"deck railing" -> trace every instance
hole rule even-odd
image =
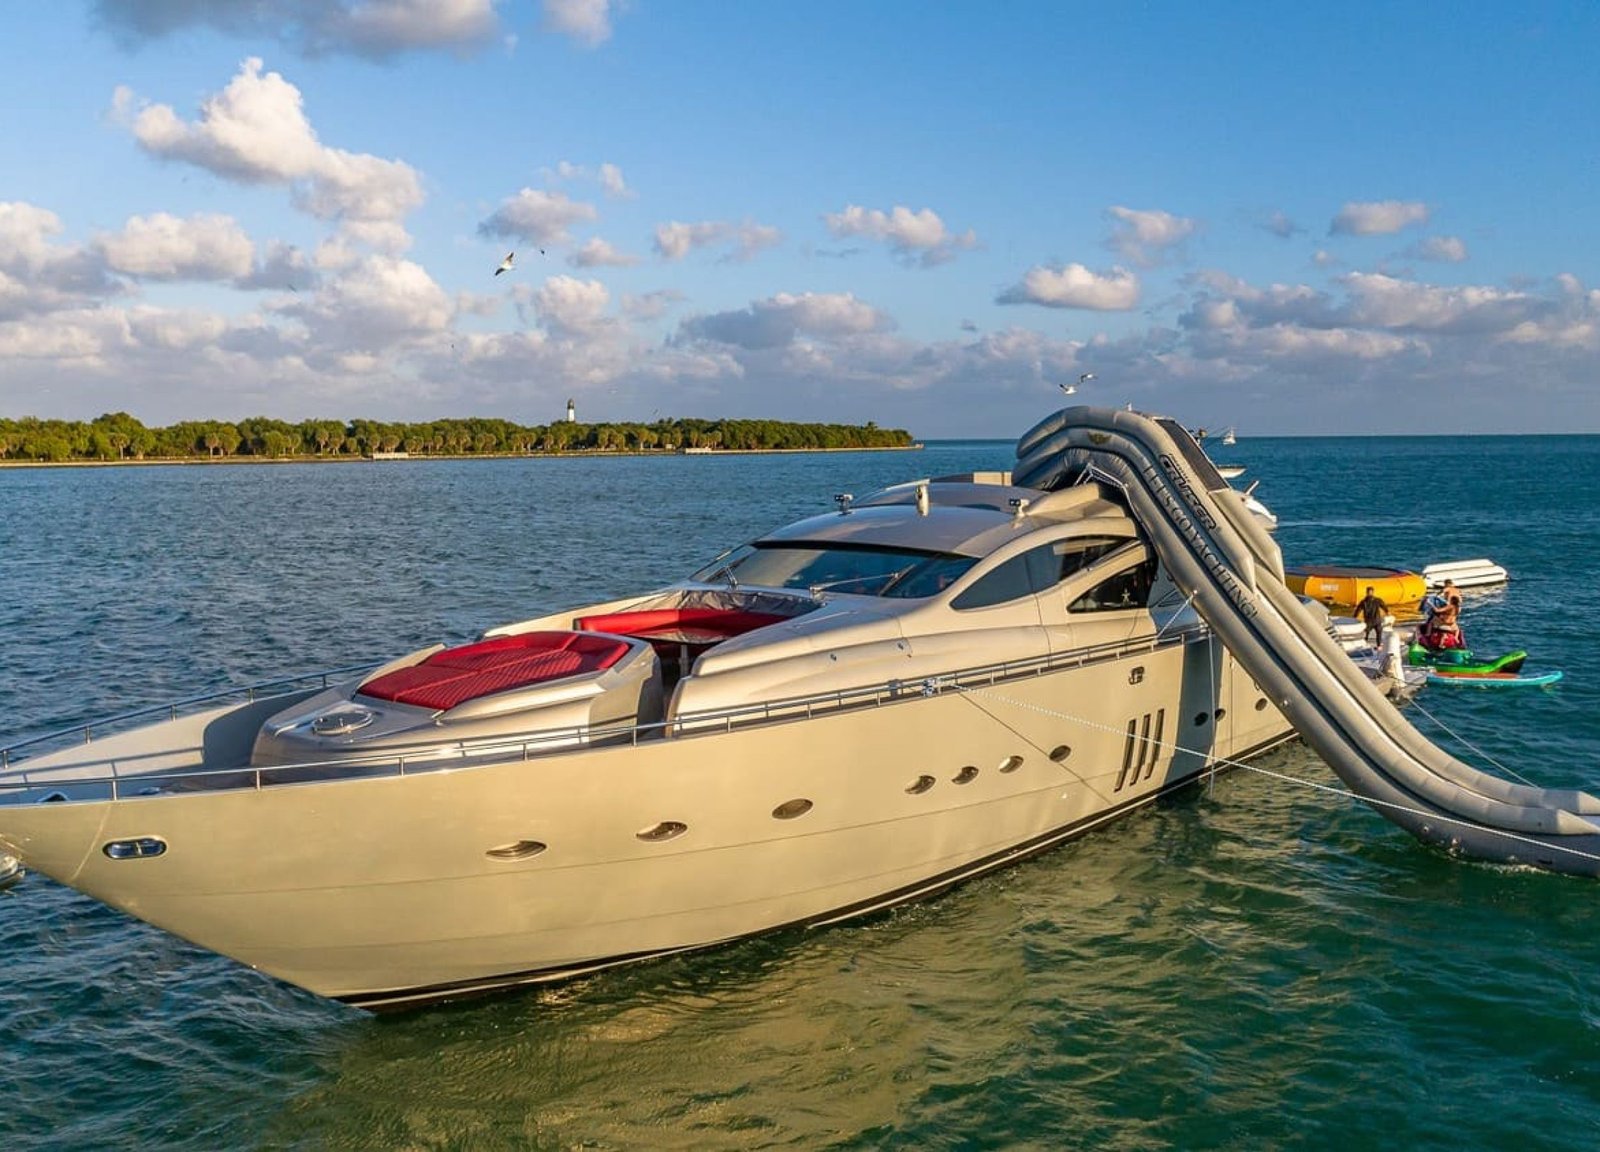
[[[1164,649],[1205,638],[1209,630],[1201,623],[1134,640],[1103,643],[1065,653],[991,663],[925,677],[890,680],[873,685],[771,700],[754,704],[680,714],[667,721],[599,726],[577,726],[425,746],[414,752],[387,750],[369,755],[275,765],[243,765],[118,774],[89,777],[31,779],[25,758],[12,765],[14,751],[72,740],[87,744],[93,742],[95,730],[121,729],[138,720],[164,714],[170,718],[233,698],[246,703],[268,698],[267,688],[285,696],[312,684],[324,687],[376,665],[351,666],[225,690],[72,726],[0,748],[0,794],[38,788],[110,787],[111,799],[148,793],[179,784],[187,791],[211,788],[250,789],[364,776],[406,775],[515,760],[531,760],[574,749],[648,742],[668,737],[690,739],[752,725],[780,723],[941,695],[947,691],[998,684]]]

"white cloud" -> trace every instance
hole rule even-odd
[[[205,27],[229,35],[253,38],[267,36],[309,55],[347,53],[381,60],[403,52],[442,49],[462,54],[483,47],[496,37],[501,27],[494,0],[251,0],[247,3],[223,0],[97,0],[95,7],[100,22],[119,40],[132,46],[192,27]]]
[[[561,192],[551,192],[524,187],[515,196],[503,201],[500,207],[478,226],[479,234],[488,237],[523,240],[541,246],[566,243],[570,240],[568,229],[577,224],[592,222],[599,217],[594,205],[571,199]]]
[[[569,337],[595,332],[607,322],[606,313],[610,300],[608,291],[600,282],[592,280],[585,281],[565,276],[553,276],[534,295],[534,306],[544,328],[556,337]]]
[[[588,240],[568,258],[569,263],[578,268],[599,267],[625,267],[639,264],[639,258],[617,250],[605,240],[597,237]]]
[[[782,234],[776,227],[748,222],[737,224],[721,221],[686,223],[673,221],[656,226],[654,244],[656,252],[662,259],[674,261],[682,259],[693,250],[729,245],[732,250],[724,259],[747,260],[762,250],[781,243]]]
[[[671,307],[684,299],[683,293],[673,290],[659,290],[649,293],[623,295],[621,303],[623,312],[631,319],[638,321],[647,321],[656,319],[665,314]]]
[[[122,290],[118,281],[108,276],[103,257],[79,247],[55,243],[54,238],[65,230],[55,213],[27,202],[0,202],[0,273],[10,274],[22,287],[0,303],[7,314],[72,308],[83,302],[85,297],[112,295]]]
[[[1426,224],[1430,217],[1430,210],[1424,202],[1387,200],[1375,202],[1347,202],[1329,225],[1329,233],[1361,236],[1392,234],[1409,227]]]
[[[1288,239],[1305,230],[1298,225],[1284,212],[1278,210],[1272,212],[1259,221],[1259,226],[1270,233],[1284,239]]]
[[[886,330],[893,325],[884,313],[849,294],[779,294],[741,310],[698,316],[682,322],[678,339],[685,343],[709,342],[731,345],[750,350],[784,347],[803,335],[836,339]]]
[[[292,187],[297,205],[318,218],[396,223],[422,203],[424,198],[418,173],[406,163],[322,146],[305,115],[300,91],[276,72],[263,73],[263,61],[249,57],[224,90],[205,99],[195,122],[185,123],[169,105],[148,104],[133,115],[131,93],[120,87],[113,98],[113,111],[122,118],[132,114],[131,130],[140,146],[158,158],[189,163],[227,179],[247,184],[283,184]]]
[[[1350,273],[1341,280],[1351,297],[1350,314],[1358,324],[1389,329],[1505,333],[1549,308],[1548,304],[1527,294],[1484,286],[1438,287],[1376,274]]]
[[[614,5],[612,0],[543,0],[543,24],[549,31],[570,36],[590,46],[596,46],[609,38],[612,32],[611,22]]]
[[[331,354],[384,348],[398,342],[412,341],[447,329],[454,313],[448,296],[418,263],[385,255],[367,255],[337,272],[312,296],[292,312],[308,327],[313,343]]]
[[[1101,311],[1125,311],[1134,308],[1139,301],[1140,287],[1138,277],[1126,269],[1115,267],[1105,273],[1095,273],[1078,262],[1062,266],[1036,266],[1028,271],[1020,283],[1002,292],[996,299],[1001,304],[1033,303],[1049,307],[1083,309]]]
[[[1178,217],[1161,210],[1136,210],[1114,205],[1105,212],[1110,220],[1110,234],[1106,245],[1137,265],[1148,267],[1161,263],[1174,248],[1181,244],[1196,232],[1198,225],[1192,218]]]
[[[952,235],[938,214],[927,208],[915,212],[903,206],[895,206],[888,212],[848,204],[842,212],[824,215],[824,219],[831,234],[837,238],[862,236],[886,242],[901,259],[917,261],[924,266],[931,266],[951,260],[957,250],[974,248],[977,243],[976,233],[971,230],[959,235]]]
[[[130,336],[138,343],[147,347],[171,351],[188,349],[212,344],[222,336],[227,328],[227,322],[219,315],[198,310],[176,310],[140,308],[130,310],[127,315]]]
[[[101,236],[96,241],[111,271],[153,280],[225,281],[243,279],[251,274],[256,249],[237,222],[228,216],[204,214],[182,219],[163,212],[146,217],[131,217],[120,232]]]
[[[1424,239],[1407,249],[1405,254],[1410,258],[1443,263],[1463,263],[1469,258],[1465,242],[1454,236],[1433,236]]]
[[[600,185],[607,196],[613,199],[632,199],[636,194],[627,185],[619,166],[609,162],[602,163],[595,170],[563,160],[559,162],[554,170],[546,170],[546,176],[562,180],[591,180]]]

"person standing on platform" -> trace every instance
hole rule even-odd
[[[1365,596],[1356,606],[1357,615],[1364,623],[1363,638],[1372,637],[1371,643],[1374,648],[1379,648],[1382,644],[1384,622],[1388,611],[1386,602],[1376,596],[1374,586],[1367,586]]]

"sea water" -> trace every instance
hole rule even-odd
[[[1600,883],[1448,859],[1347,798],[1327,767],[1297,743],[1239,770],[1042,856],[922,904],[849,926],[785,933],[537,990],[381,1019],[320,1000],[131,920],[34,874],[0,899],[0,1148],[874,1148],[1591,1148],[1600,1142]],[[241,681],[395,655],[503,622],[674,581],[734,542],[890,481],[1011,465],[1010,444],[970,442],[883,453],[0,470],[0,742]],[[1290,562],[1408,565],[1488,556],[1511,570],[1509,586],[1466,596],[1465,626],[1476,651],[1530,650],[1528,669],[1567,672],[1557,688],[1510,693],[1428,688],[1409,714],[1422,730],[1479,765],[1549,785],[1600,788],[1600,500],[1600,437],[1250,439],[1216,450],[1281,518],[1277,535]]]

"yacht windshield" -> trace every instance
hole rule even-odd
[[[701,582],[841,592],[860,595],[912,598],[930,597],[951,584],[976,562],[976,558],[889,548],[778,544],[774,545],[745,545],[717,559],[692,577]]]

